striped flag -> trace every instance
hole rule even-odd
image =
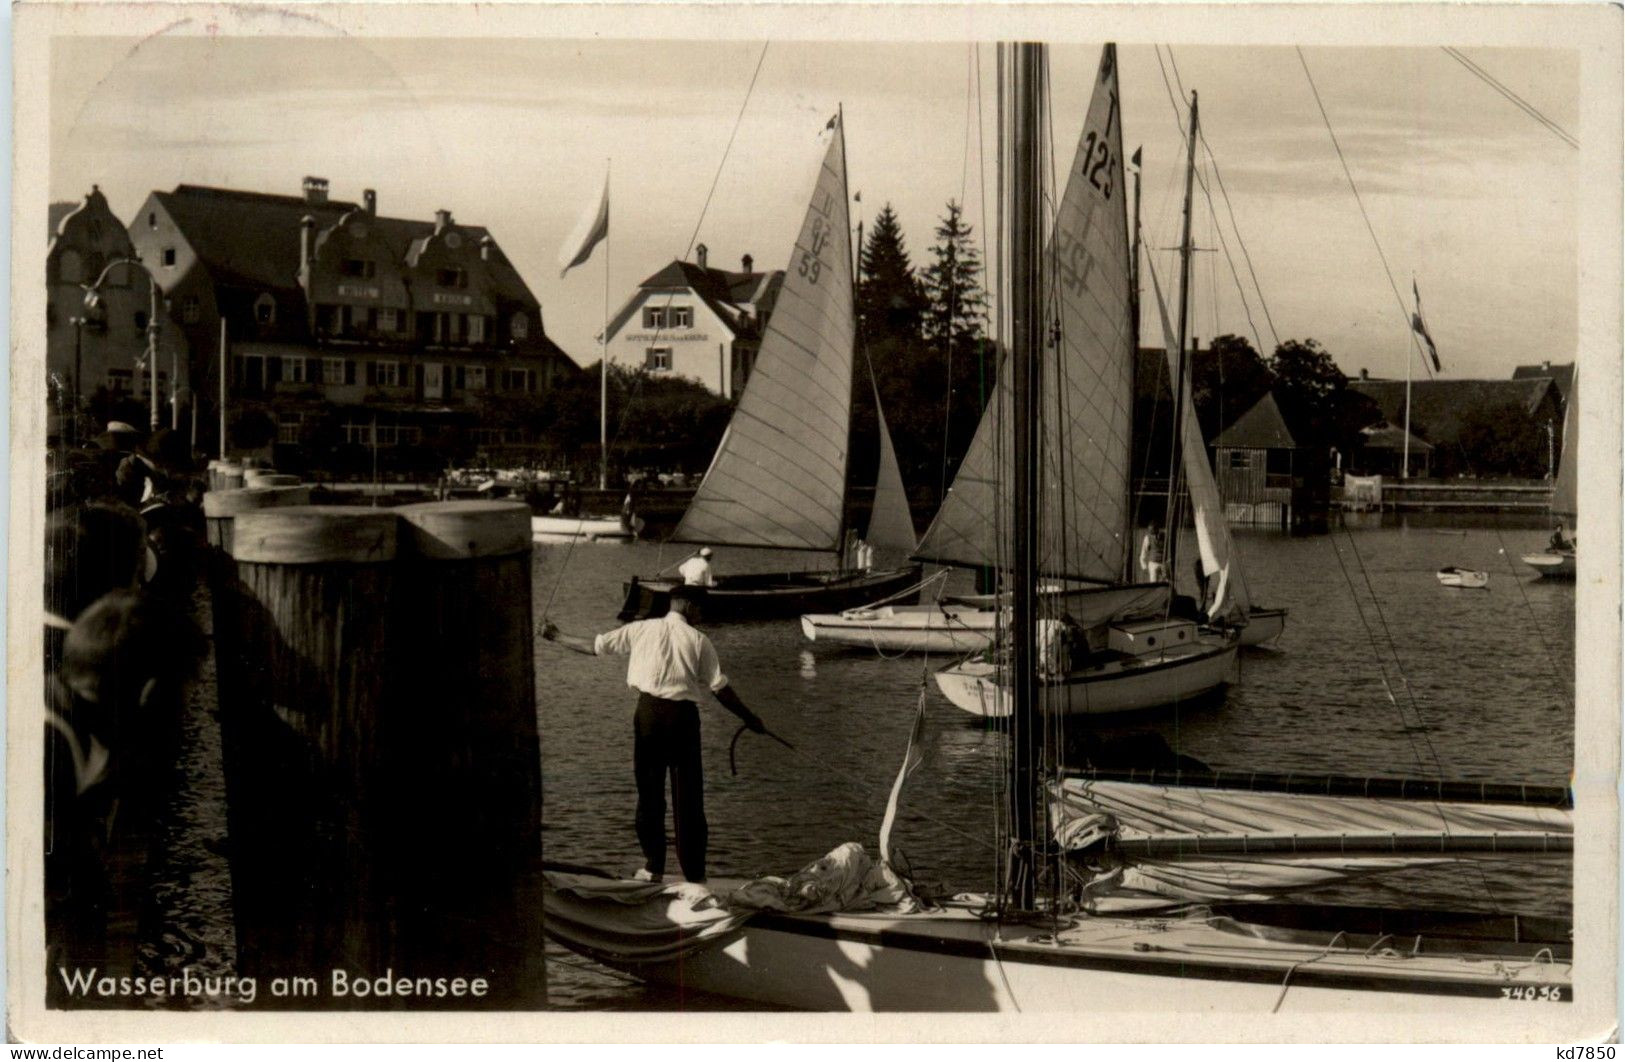
[[[600,199],[583,213],[576,227],[560,251],[561,278],[572,268],[588,261],[598,243],[607,238],[609,222],[608,179],[607,173]]]
[[[1432,361],[1435,371],[1443,371],[1435,344],[1425,324],[1421,310],[1419,290],[1413,278],[1413,293],[1415,300],[1415,310],[1412,317],[1411,325],[1414,332],[1419,335],[1425,344]]]

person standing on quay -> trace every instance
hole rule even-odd
[[[552,622],[545,623],[542,637],[585,655],[628,654],[627,684],[639,693],[634,719],[634,767],[638,796],[634,823],[646,866],[634,875],[638,880],[661,881],[666,858],[665,815],[666,777],[670,774],[676,849],[685,880],[704,883],[708,830],[704,809],[698,701],[707,691],[754,732],[765,733],[763,721],[740,700],[722,671],[712,642],[688,622],[696,593],[685,585],[672,588],[669,612],[660,617],[630,623],[590,639],[564,634]]]

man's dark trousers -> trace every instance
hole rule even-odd
[[[655,875],[663,875],[666,861],[665,800],[666,775],[670,772],[677,856],[685,878],[692,882],[704,881],[708,831],[703,804],[703,779],[698,706],[692,701],[669,700],[641,692],[635,715],[634,767],[637,785],[636,831],[648,870]]]

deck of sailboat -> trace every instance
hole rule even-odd
[[[607,961],[649,980],[741,998],[817,1009],[894,1010],[1077,1010],[1080,990],[1102,990],[1114,1009],[1166,1009],[1177,1004],[1182,983],[1198,980],[1214,986],[1238,1011],[1357,1005],[1420,1011],[1439,1005],[1429,997],[1479,998],[1494,1006],[1507,998],[1571,999],[1569,949],[1562,927],[1486,916],[1412,913],[1403,925],[1367,908],[1299,908],[1259,904],[1189,910],[1164,917],[1069,916],[1056,925],[1045,918],[1002,925],[986,915],[982,897],[960,897],[921,913],[755,914],[731,940],[666,963],[644,966]],[[722,894],[743,883],[713,879],[710,887]]]

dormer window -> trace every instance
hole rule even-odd
[[[162,250],[162,264],[166,267],[173,267],[176,263],[176,249],[173,247],[167,247]]]
[[[516,312],[510,320],[510,332],[512,337],[516,339],[523,339],[528,337],[528,316],[522,312]]]
[[[467,287],[467,274],[465,270],[457,269],[444,269],[436,271],[436,285],[443,288],[454,288],[458,289]]]
[[[341,262],[340,271],[343,276],[355,278],[368,279],[373,278],[376,274],[376,263],[368,259],[345,259]]]
[[[257,324],[267,326],[275,323],[276,315],[276,305],[273,296],[268,293],[262,293],[256,300],[254,304],[254,319]]]

